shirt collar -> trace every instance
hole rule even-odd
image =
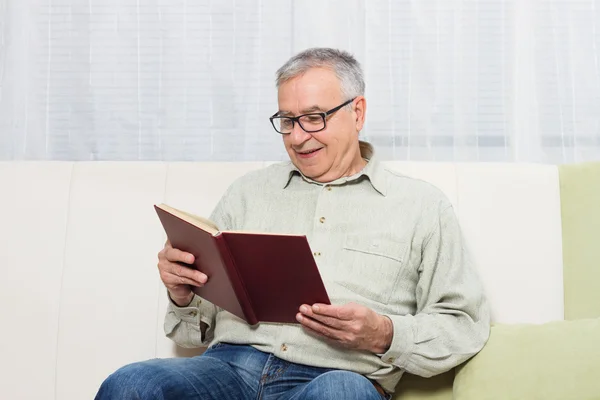
[[[375,154],[373,146],[369,143],[364,141],[359,141],[361,157],[367,160],[367,165],[358,173],[350,177],[343,177],[331,182],[332,184],[355,180],[364,175],[368,178],[374,189],[384,196],[387,194],[387,186],[384,171],[378,159]],[[304,176],[294,164],[291,161],[287,163],[287,168],[285,174],[284,173],[285,178],[283,187],[286,188],[294,175],[301,175],[304,180],[313,183],[322,184]]]

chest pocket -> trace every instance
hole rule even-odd
[[[381,233],[364,233],[360,234],[350,234],[345,237],[343,248],[343,272],[337,278],[338,283],[361,296],[382,303],[387,304],[397,287],[399,276],[401,272],[407,245],[393,235]]]

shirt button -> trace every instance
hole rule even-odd
[[[319,223],[324,223],[325,221],[325,217],[320,217],[319,221],[321,222]]]
[[[286,352],[288,348],[287,348],[286,344],[282,344],[281,346],[281,350],[285,352],[285,350]]]
[[[197,311],[195,310],[191,310],[193,311],[190,311],[189,315],[193,317],[195,317],[197,315]]]
[[[327,189],[329,191],[333,190],[332,189],[331,186],[328,186]]]
[[[387,359],[387,362],[392,363],[394,362],[394,358],[390,357]]]

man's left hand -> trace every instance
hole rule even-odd
[[[367,307],[352,302],[342,306],[335,305],[315,304],[311,306],[305,304],[300,307],[300,311],[297,315],[297,320],[305,327],[335,342],[344,347],[360,350],[367,350],[377,354],[383,354],[388,350],[393,338],[393,326],[391,320],[387,317],[379,314]]]

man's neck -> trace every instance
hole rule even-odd
[[[366,166],[368,162],[362,155],[359,148],[353,156],[353,157],[350,161],[342,160],[339,166],[329,171],[321,177],[314,179],[316,182],[325,183],[329,183],[341,178],[346,177],[352,176],[358,173]]]

